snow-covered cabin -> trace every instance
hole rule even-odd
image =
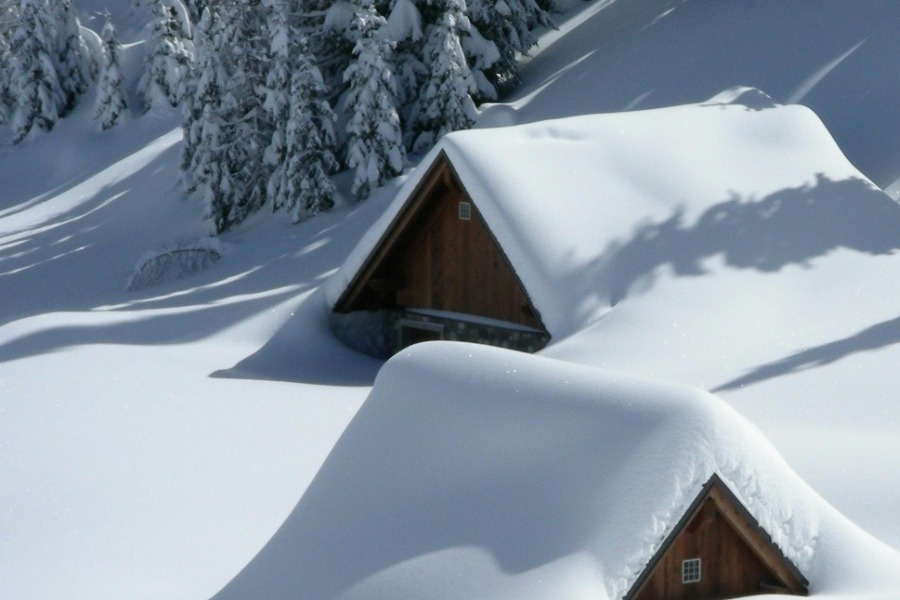
[[[622,299],[637,294],[667,265],[683,276],[705,272],[702,262],[719,254],[733,268],[773,272],[826,250],[811,234],[831,226],[829,219],[841,219],[845,231],[853,232],[852,215],[830,211],[826,198],[886,212],[897,207],[847,161],[818,117],[806,107],[766,105],[763,93],[751,91],[718,97],[706,103],[628,113],[582,116],[515,126],[457,132],[446,136],[406,181],[382,217],[356,247],[327,289],[335,332],[352,345],[377,355],[389,355],[413,342],[438,338],[478,342],[531,351],[594,325]],[[817,223],[804,238],[784,229],[786,219],[770,220],[772,213]],[[890,248],[863,248],[874,253]]]
[[[783,587],[802,595],[808,579],[811,592],[827,594],[849,589],[874,596],[896,588],[896,580],[875,575],[900,567],[897,554],[849,522],[806,485],[755,427],[716,397],[701,391],[523,353],[467,343],[430,342],[412,346],[385,362],[369,396],[284,524],[248,566],[215,599],[224,600],[261,596],[274,600],[358,600],[369,598],[456,600],[473,597],[500,600],[620,600],[624,597],[646,598],[639,589],[657,565],[700,557],[700,582],[687,585],[699,589],[716,581],[721,556],[692,551],[684,541],[725,539],[732,526],[737,533],[723,546],[761,558],[767,568],[748,573],[755,593]],[[655,599],[687,596],[651,594]]]
[[[768,593],[780,593],[805,596],[808,592],[808,581],[792,562],[787,559],[771,538],[717,474],[713,474],[626,594],[623,600],[705,600],[731,598]]]
[[[514,268],[453,165],[446,152],[440,152],[430,162],[425,175],[408,195],[401,210],[334,306],[334,311],[339,314],[366,312],[374,322],[374,339],[368,335],[362,348],[375,349],[375,354],[387,355],[416,342],[438,339],[450,339],[485,343],[534,352],[543,348],[549,339],[549,334]],[[361,321],[358,317],[350,321],[351,330],[347,338],[352,342],[360,337],[356,329]]]

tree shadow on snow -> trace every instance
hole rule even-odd
[[[857,353],[880,349],[900,342],[900,316],[874,325],[846,338],[817,346],[759,367],[745,375],[725,383],[712,390],[715,393],[737,389],[774,378],[829,364]]]
[[[779,191],[761,199],[732,197],[707,209],[692,223],[688,222],[683,210],[676,210],[667,219],[638,226],[629,239],[610,244],[599,258],[583,268],[574,268],[567,289],[578,290],[569,300],[570,312],[575,318],[570,325],[572,334],[585,327],[597,310],[588,309],[606,301],[612,306],[635,294],[651,293],[663,268],[676,277],[702,277],[709,274],[707,260],[716,258],[728,268],[774,274],[788,267],[815,269],[818,260],[835,251],[844,249],[876,256],[894,254],[900,247],[900,205],[863,180],[855,179],[833,181],[820,174],[812,184]],[[900,318],[870,326],[856,334],[759,367],[750,373],[720,386],[716,391],[729,390],[800,370],[830,363],[852,354],[882,348],[900,342]],[[761,297],[757,300],[763,304],[771,299]]]
[[[728,267],[774,273],[790,265],[813,268],[815,259],[842,248],[874,255],[891,254],[900,248],[900,206],[863,180],[853,179],[833,181],[820,174],[813,184],[779,191],[759,200],[734,196],[705,210],[694,223],[687,223],[683,210],[679,209],[664,221],[648,223],[638,227],[628,240],[610,244],[601,256],[583,270],[576,272],[573,281],[586,280],[614,305],[629,295],[652,287],[659,268],[666,266],[678,277],[702,276],[708,272],[702,262],[713,257],[720,257]]]
[[[293,319],[259,352],[217,376],[343,384],[370,384],[378,367],[333,340],[311,308],[315,304],[324,316],[325,308],[306,298],[340,263],[378,212],[374,209],[331,212],[295,226],[275,226],[261,217],[222,237],[223,258],[200,273],[130,292],[124,288],[140,254],[160,247],[161,240],[195,239],[204,228],[199,219],[199,203],[180,200],[175,193],[163,193],[157,205],[145,190],[159,188],[159,181],[176,182],[177,146],[166,147],[125,176],[104,187],[86,186],[85,195],[70,195],[79,182],[70,182],[63,198],[49,193],[28,203],[28,209],[7,211],[0,233],[0,326],[22,323],[39,315],[51,317],[22,326],[0,343],[0,363],[90,344],[160,345],[188,343],[205,339],[251,318],[287,306],[294,298],[305,316]],[[254,243],[263,234],[267,243]],[[160,234],[159,226],[164,223],[167,229]],[[291,334],[291,327],[304,331]]]

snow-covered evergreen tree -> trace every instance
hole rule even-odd
[[[5,92],[7,99],[13,98],[11,121],[15,142],[21,141],[36,127],[43,130],[50,130],[57,120],[73,107],[79,94],[85,90],[94,73],[94,65],[81,34],[81,29],[71,0],[21,0],[18,6],[5,4],[3,13],[8,51],[4,64]]]
[[[490,101],[499,98],[496,84],[496,72],[501,56],[497,45],[492,41],[485,38],[470,19],[470,26],[461,39],[462,46],[476,89],[473,95],[473,99],[478,102]]]
[[[471,95],[477,88],[469,70],[460,40],[461,34],[470,28],[463,0],[443,0],[443,10],[436,23],[429,28],[423,54],[423,61],[429,74],[423,81],[412,109],[407,132],[407,138],[414,153],[426,151],[447,132],[470,127],[474,121],[476,111]]]
[[[469,0],[468,13],[478,37],[473,35],[468,43],[463,42],[471,56],[491,54],[491,49],[485,48],[478,36],[495,44],[498,54],[497,59],[493,62],[488,74],[493,84],[506,89],[518,81],[518,56],[527,54],[528,50],[537,42],[532,32],[537,27],[555,27],[547,12],[536,0]]]
[[[286,202],[287,190],[284,184],[287,159],[287,140],[286,130],[289,118],[292,59],[291,31],[288,22],[287,4],[285,0],[263,0],[269,8],[268,25],[270,40],[268,72],[264,89],[262,107],[271,126],[270,140],[264,156],[266,166],[270,171],[267,181],[267,194],[276,210]]]
[[[154,0],[152,7],[152,23],[149,37],[146,43],[145,71],[138,85],[147,110],[159,106],[176,106],[183,100],[187,92],[190,77],[193,45],[188,37],[190,25],[183,21],[182,7],[175,4],[175,0]]]
[[[425,37],[422,16],[413,0],[396,0],[384,28],[380,32],[381,36],[395,43],[392,70],[395,78],[396,102],[401,120],[401,125],[406,131],[406,125],[409,121],[410,112],[428,71],[422,59]]]
[[[215,232],[220,233],[241,222],[265,203],[267,171],[262,157],[271,133],[263,111],[259,109],[261,99],[258,94],[264,83],[266,45],[264,7],[256,2],[213,3],[206,8],[210,12],[208,24],[204,26],[207,47],[201,51],[200,77],[185,117],[186,150],[182,162],[190,188],[202,189],[206,203],[206,216]]]
[[[315,50],[322,73],[332,99],[338,99],[346,90],[346,82],[343,76],[347,68],[353,59],[353,51],[359,36],[359,30],[353,26],[355,13],[359,10],[359,6],[348,0],[331,0],[324,11],[324,17],[319,31],[309,31],[312,46]],[[314,0],[305,0],[312,7],[323,4]]]
[[[338,166],[333,153],[335,144],[334,115],[327,100],[327,92],[322,76],[311,55],[307,38],[288,25],[286,0],[265,0],[271,7],[269,23],[271,60],[265,88],[264,108],[272,125],[271,141],[266,151],[266,164],[272,169],[268,181],[267,192],[275,210],[283,208],[291,213],[294,222],[328,209],[333,205],[334,185],[329,176]]]
[[[56,42],[56,69],[59,82],[65,96],[65,109],[70,110],[75,104],[78,96],[86,90],[90,81],[94,79],[96,72],[96,67],[81,33],[81,28],[72,0],[54,0],[45,3],[44,10],[48,12],[52,20]]]
[[[294,222],[332,208],[334,201],[335,187],[329,175],[339,167],[334,154],[336,142],[334,128],[335,117],[327,99],[327,91],[321,74],[310,53],[306,39],[301,37],[297,43],[297,55],[291,80],[291,100],[286,134],[288,159],[285,177],[287,191],[284,206],[291,214]]]
[[[537,0],[469,0],[479,9],[477,27],[467,13],[466,0],[378,0],[366,5],[371,0],[260,0],[233,2],[179,0],[193,16],[203,11],[194,33],[194,76],[184,106],[183,180],[189,193],[203,188],[208,206],[207,215],[217,232],[227,229],[270,200],[274,209],[286,208],[298,219],[328,207],[332,201],[335,143],[333,106],[339,105],[344,126],[341,153],[347,166],[355,171],[352,194],[363,199],[388,178],[403,171],[406,146],[422,152],[446,132],[470,126],[475,115],[474,101],[497,98],[496,84],[504,85],[515,78],[515,59],[533,43],[530,27],[549,23]],[[503,63],[501,44],[511,65]],[[390,19],[381,17],[390,7]]]
[[[14,97],[11,92],[11,69],[12,57],[9,42],[12,26],[15,20],[14,4],[11,2],[7,4],[0,3],[0,65],[5,65],[0,70],[0,125],[7,123],[13,110]]]
[[[212,40],[213,12],[207,8],[202,14],[193,31],[194,57],[194,68],[187,93],[183,102],[183,113],[182,127],[184,138],[181,159],[181,179],[187,193],[194,193],[201,179],[195,176],[199,168],[200,157],[196,155],[201,146],[203,124],[202,119],[206,105],[217,103],[225,77],[224,70]]]
[[[120,70],[119,47],[116,31],[108,15],[101,34],[104,51],[95,109],[95,118],[100,120],[100,126],[104,131],[116,125],[122,113],[127,107],[127,102],[123,87],[123,78]]]
[[[355,171],[351,192],[358,198],[363,199],[369,196],[371,191],[389,178],[402,172],[405,156],[399,118],[394,102],[394,81],[390,66],[392,43],[377,34],[386,21],[378,13],[373,5],[356,10],[352,26],[358,33],[359,38],[353,51],[354,59],[344,73],[344,79],[349,85],[344,107],[350,118],[346,126],[347,142],[346,164]]]
[[[43,0],[22,0],[10,36],[11,79],[10,92],[16,99],[11,120],[15,143],[21,142],[36,128],[49,131],[64,112],[67,104],[66,93],[61,84],[57,73],[56,32],[51,13]]]
[[[210,0],[185,0],[185,6],[188,12],[191,23],[196,24],[200,22],[203,12]]]

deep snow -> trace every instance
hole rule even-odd
[[[868,257],[890,254],[900,246],[900,207],[848,162],[816,115],[802,106],[779,107],[757,90],[743,89],[726,92],[698,105],[540,121],[532,124],[458,132],[449,135],[428,155],[325,289],[334,304],[418,185],[436,156],[445,154],[525,288],[556,343],[607,316],[618,303],[652,287],[660,269],[667,266],[676,276],[702,278],[708,260],[721,256],[726,267],[769,274],[782,286],[786,267],[824,262],[832,252],[848,249],[859,253],[861,265],[869,266]],[[736,313],[747,307],[723,293],[716,300],[733,302]],[[881,278],[889,273],[875,269]]]
[[[815,495],[790,469],[762,434],[716,397],[694,390],[510,351],[462,343],[438,342],[417,345],[393,357],[379,373],[374,389],[284,526],[240,576],[215,597],[219,600],[260,597],[273,599],[464,598],[619,598],[629,587],[711,474],[719,473],[787,555],[811,580],[811,593],[897,594],[900,555],[859,530]]]
[[[203,237],[197,200],[182,199],[177,182],[177,115],[141,115],[133,93],[131,113],[120,128],[101,134],[91,119],[91,95],[51,133],[15,147],[0,146],[0,491],[0,596],[16,600],[70,599],[208,598],[247,565],[293,511],[324,460],[365,399],[380,364],[340,345],[327,329],[321,283],[334,273],[403,183],[393,182],[363,205],[340,204],[336,211],[292,228],[283,217],[262,215],[220,240],[223,258],[201,274],[131,292],[124,290],[141,256]],[[784,265],[777,275],[729,266],[722,251],[695,261],[702,273],[685,277],[667,262],[652,262],[640,285],[605,318],[546,351],[547,356],[677,381],[713,391],[759,427],[805,482],[845,515],[894,547],[900,546],[897,405],[898,334],[894,256],[864,256],[852,249],[834,249],[808,261]],[[641,109],[707,100],[725,90],[754,85],[779,102],[801,101],[815,109],[852,163],[883,186],[900,174],[896,68],[900,52],[890,26],[900,12],[897,2],[821,0],[812,14],[802,4],[760,0],[726,2],[618,0],[573,7],[523,72],[523,89],[509,103],[486,108],[479,125],[487,127],[575,114]],[[820,589],[835,594],[896,597],[896,557],[824,507],[833,536],[821,537]],[[590,576],[582,553],[554,560],[515,575],[489,567],[483,547],[450,548],[461,573],[490,585],[529,585],[539,579],[559,594],[602,598],[596,572]],[[92,15],[109,5],[127,47],[123,59],[127,78],[136,83],[142,49],[139,19],[124,3],[81,0],[78,8]],[[385,580],[442,563],[446,553],[384,568]],[[780,227],[803,231],[809,220],[771,209],[772,203],[758,207]],[[690,222],[650,220],[646,227],[690,240]],[[417,379],[427,366],[401,364],[394,377]],[[809,182],[786,192],[815,201],[817,186]],[[547,385],[559,373],[525,359]],[[739,303],[711,303],[723,290]],[[875,563],[855,569],[857,558]]]

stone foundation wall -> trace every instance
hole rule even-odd
[[[403,327],[420,328],[433,331],[436,339],[477,343],[532,353],[544,348],[550,340],[550,336],[542,332],[462,319],[404,311],[378,311],[374,312],[360,311],[344,314],[332,313],[330,319],[332,328],[337,337],[353,348],[370,355],[385,359],[401,350],[405,344],[402,333]]]

